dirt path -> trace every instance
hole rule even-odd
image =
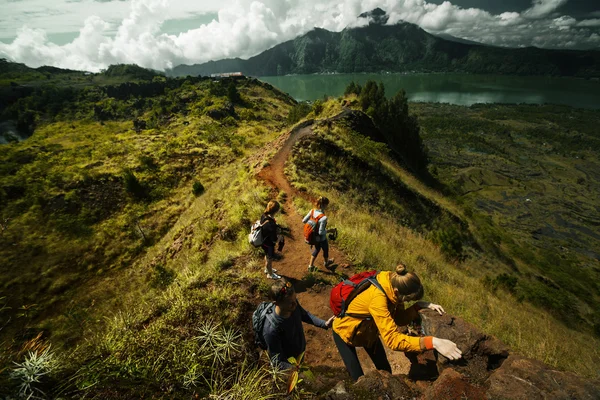
[[[327,320],[332,314],[329,304],[329,297],[331,286],[317,283],[308,288],[306,279],[308,262],[310,258],[310,247],[304,243],[302,216],[294,207],[293,198],[299,196],[313,202],[305,193],[300,193],[291,186],[284,173],[284,166],[290,155],[293,146],[299,139],[313,134],[312,125],[308,123],[293,130],[270,161],[270,164],[258,173],[258,177],[268,183],[276,193],[282,190],[287,194],[287,200],[282,206],[284,215],[278,218],[285,219],[290,229],[290,237],[286,238],[286,242],[282,258],[273,263],[279,274],[293,282],[302,306],[316,316]],[[328,386],[328,380],[337,380],[349,378],[331,335],[331,330],[327,331],[304,324],[307,343],[306,360],[315,373],[318,382]],[[315,274],[317,279],[327,276],[336,275],[336,281],[340,281],[343,275],[352,275],[354,272],[347,256],[336,247],[334,243],[330,242],[330,256],[339,266],[335,274],[328,271],[323,267],[323,257],[320,253],[315,264],[320,270]],[[403,354],[386,350],[394,374],[407,373],[410,364]],[[359,349],[359,356],[365,373],[375,368],[363,348]],[[330,221],[330,226],[335,226],[335,221]]]

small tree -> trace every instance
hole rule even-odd
[[[227,91],[227,96],[229,100],[233,103],[240,103],[241,101],[241,97],[237,89],[234,81],[231,81],[228,86]]]

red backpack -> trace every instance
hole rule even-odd
[[[306,244],[314,245],[318,243],[316,239],[318,235],[317,226],[318,228],[318,223],[321,218],[326,216],[322,213],[316,217],[314,215],[314,208],[310,214],[309,220],[305,223],[304,228],[304,236]]]
[[[355,317],[360,317],[346,313],[351,301],[358,295],[368,288],[372,284],[374,285],[385,294],[385,292],[379,283],[376,278],[378,271],[372,270],[357,274],[339,283],[332,289],[330,296],[330,306],[335,316],[340,318],[347,315]]]

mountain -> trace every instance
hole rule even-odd
[[[460,43],[431,35],[416,25],[404,22],[386,26],[387,18],[379,8],[369,13],[361,14],[361,18],[369,18],[369,23],[365,26],[344,29],[340,32],[331,32],[325,29],[317,28],[297,38],[280,44],[246,60],[236,58],[191,65],[180,65],[166,72],[170,76],[202,75],[238,71],[250,76],[269,76],[334,72],[343,73],[378,72],[382,71],[397,72],[454,72],[535,75],[593,77],[600,77],[600,51],[551,50],[530,47],[517,49],[495,47],[469,43]]]
[[[444,33],[440,33],[435,35],[439,38],[449,41],[466,44],[475,45],[484,45],[482,43],[465,39],[456,37],[449,34]]]

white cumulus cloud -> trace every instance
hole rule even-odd
[[[361,13],[379,7],[386,11],[389,17],[388,25],[404,21],[416,24],[431,33],[443,33],[488,44],[514,47],[533,46],[559,48],[597,47],[599,43],[600,19],[594,18],[578,21],[569,16],[555,13],[567,0],[533,0],[530,8],[521,13],[507,12],[496,15],[477,8],[464,9],[446,1],[439,5],[420,0],[341,0],[337,2],[318,0],[224,0],[219,3],[177,1],[173,0],[134,0],[101,2],[90,0],[58,0],[48,4],[41,0],[20,0],[10,16],[21,24],[15,39],[8,43],[0,43],[0,56],[32,66],[51,65],[66,68],[96,71],[116,63],[134,63],[142,66],[161,70],[181,64],[191,64],[231,57],[250,57],[284,41],[292,39],[316,27],[338,32],[349,26],[357,26],[369,22],[355,18]],[[69,30],[79,17],[83,22],[77,29],[77,37],[69,43],[60,46],[48,40],[48,31],[57,32],[59,16],[54,16],[47,29],[42,29],[37,22],[46,19],[32,19],[28,25],[23,15],[27,6],[47,4],[53,14],[64,12]],[[162,32],[161,25],[167,20],[190,17],[211,11],[218,16],[211,21],[175,35]],[[8,17],[0,17],[0,22],[8,24]],[[112,7],[116,14],[106,12],[106,7]]]

